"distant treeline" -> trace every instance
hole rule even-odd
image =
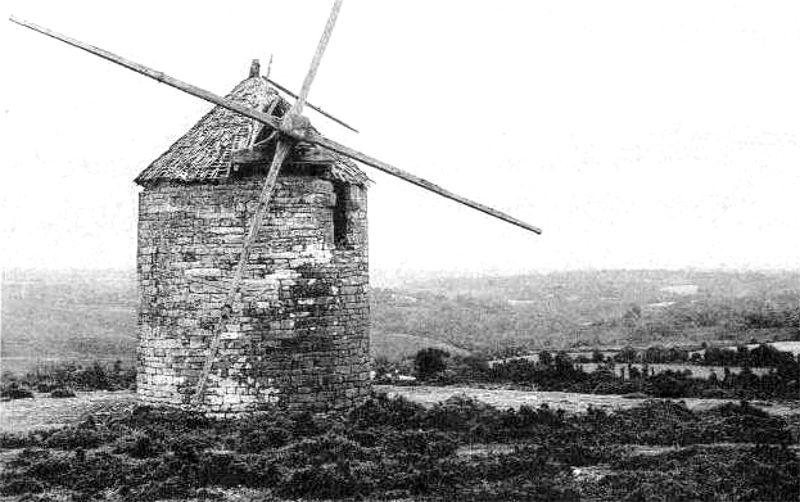
[[[703,351],[692,351],[677,347],[652,346],[643,350],[638,350],[631,347],[627,347],[610,357],[616,363],[648,363],[653,364],[686,363],[713,366],[765,367],[778,367],[794,363],[795,359],[792,353],[781,351],[768,344],[761,344],[751,349],[741,344],[734,350],[728,348],[712,347],[703,344]],[[579,358],[578,362],[604,362],[606,358],[601,351],[594,351],[591,360]]]
[[[474,357],[456,357],[438,349],[426,349],[418,353],[414,363],[415,374],[420,381],[438,384],[460,384],[495,383],[519,385],[538,390],[606,394],[628,394],[637,393],[653,397],[676,398],[686,397],[756,399],[782,398],[795,400],[800,394],[800,363],[790,353],[787,357],[774,355],[771,347],[760,346],[748,351],[748,361],[758,361],[770,368],[770,372],[762,376],[755,375],[747,364],[738,375],[726,370],[721,377],[713,373],[707,378],[692,377],[690,371],[667,371],[655,374],[648,369],[646,361],[641,369],[633,365],[635,360],[628,361],[627,378],[616,374],[614,360],[609,360],[593,372],[587,372],[566,352],[559,352],[553,355],[547,351],[540,353],[538,362],[522,359],[516,359],[490,365],[485,359]],[[390,380],[390,369],[377,365],[378,379]]]

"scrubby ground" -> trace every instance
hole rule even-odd
[[[417,385],[411,386],[375,385],[376,392],[386,394],[390,397],[401,397],[426,406],[431,406],[457,396],[470,398],[501,409],[510,408],[518,409],[522,406],[538,407],[544,405],[571,413],[583,413],[592,408],[609,412],[637,407],[646,402],[647,398],[606,394],[587,394],[551,391],[536,391],[511,389],[498,385],[486,385],[482,387]],[[22,433],[40,429],[63,426],[98,410],[105,410],[132,405],[136,400],[135,392],[128,391],[106,391],[80,392],[73,398],[54,399],[45,393],[34,393],[34,398],[0,402],[0,433]],[[780,416],[791,423],[800,422],[800,401],[785,401],[757,401],[750,403],[774,415]],[[696,399],[688,398],[682,400],[691,411],[704,411],[717,406],[738,401],[727,399]]]
[[[276,500],[317,499],[404,500],[542,500],[609,500],[797,500],[800,495],[800,475],[793,438],[785,421],[747,404],[727,404],[703,411],[692,411],[683,404],[666,401],[648,401],[634,408],[610,413],[595,409],[574,415],[544,407],[501,410],[462,396],[428,407],[399,398],[378,396],[346,417],[265,414],[234,422],[217,421],[189,413],[154,409],[133,404],[85,418],[65,428],[2,436],[4,470],[0,476],[0,494],[35,500]]]

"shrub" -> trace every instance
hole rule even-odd
[[[307,438],[292,444],[281,450],[280,455],[287,465],[296,466],[321,465],[336,462],[341,459],[358,460],[368,460],[374,458],[376,454],[374,450],[366,448],[347,438],[334,433],[330,433],[323,436],[312,438]]]
[[[671,371],[667,371],[658,374],[648,379],[652,389],[651,393],[654,397],[667,398],[672,398],[687,397],[690,393],[691,383],[688,378],[681,374]]]
[[[347,497],[353,497],[359,494],[370,492],[369,486],[358,479],[353,473],[349,462],[341,462],[334,464],[328,464],[320,466],[304,467],[291,471],[287,477],[276,486],[276,491],[280,496],[294,498],[335,499]]]
[[[3,385],[0,391],[0,398],[9,399],[9,400],[33,398],[34,396],[32,391],[27,388],[23,387],[17,382],[11,382],[11,383]]]
[[[374,396],[362,405],[351,412],[348,418],[351,424],[356,427],[365,427],[386,426],[400,428],[407,428],[418,427],[420,423],[420,417],[424,414],[425,410],[423,406],[412,402],[399,396],[392,398],[380,394]]]
[[[440,458],[450,456],[457,450],[458,446],[457,442],[448,434],[438,431],[412,430],[410,431],[399,431],[386,434],[381,438],[380,443],[383,447],[391,451],[431,458]]]
[[[438,373],[443,372],[447,367],[446,359],[449,357],[449,353],[443,350],[435,348],[426,348],[416,353],[415,360],[415,372],[418,379],[423,380],[430,379]]]
[[[68,427],[55,432],[46,439],[43,444],[49,448],[73,450],[77,448],[91,449],[96,447],[101,444],[104,439],[102,435],[95,430],[87,428],[75,427]]]
[[[284,446],[290,442],[293,438],[293,434],[290,430],[280,427],[268,427],[264,429],[248,430],[244,430],[238,439],[236,449],[241,452],[246,453],[253,453],[265,450]]]
[[[117,361],[112,365],[106,365],[96,362],[87,367],[74,363],[67,362],[56,365],[41,366],[21,377],[10,375],[4,376],[3,380],[17,386],[32,388],[44,393],[63,388],[87,391],[98,390],[114,390],[135,388],[136,372],[132,365],[124,366],[121,361]]]
[[[135,458],[148,458],[156,456],[163,452],[163,445],[153,439],[142,431],[136,431],[133,433],[119,438],[115,443],[112,452],[120,454],[126,454]]]
[[[50,392],[50,398],[72,398],[77,396],[72,390],[63,388],[56,388]]]
[[[8,496],[14,496],[32,493],[39,493],[45,490],[45,485],[33,479],[25,477],[21,477],[19,478],[12,478],[4,482],[0,488],[0,494]]]

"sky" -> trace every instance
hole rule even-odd
[[[309,110],[308,115],[322,134],[544,229],[540,237],[365,167],[374,182],[369,195],[371,268],[382,271],[439,270],[473,274],[621,268],[800,269],[800,2],[675,1],[451,2],[347,0],[308,99],[362,131],[356,135]],[[0,24],[1,98],[3,150],[0,264],[5,268],[134,268],[138,187],[131,180],[212,107],[207,103],[4,20]],[[114,2],[10,0],[0,8],[5,18],[12,14],[105,49],[222,95],[246,77],[252,59],[273,60],[271,76],[285,86],[298,90],[333,2],[325,1]]]

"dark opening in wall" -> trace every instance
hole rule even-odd
[[[349,240],[349,223],[348,214],[349,191],[347,186],[344,183],[334,182],[334,189],[336,201],[333,211],[333,216],[334,244],[337,249],[350,249],[351,247]]]

